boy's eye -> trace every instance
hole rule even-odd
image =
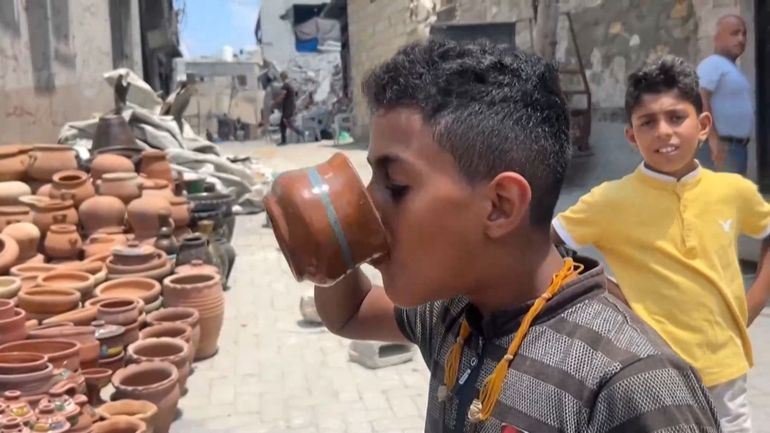
[[[644,127],[649,126],[653,123],[652,122],[651,120],[643,120],[640,124],[640,126]]]
[[[387,188],[394,202],[399,202],[407,193],[409,188],[408,186],[393,184],[388,184]]]

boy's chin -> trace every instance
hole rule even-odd
[[[415,291],[413,286],[410,290],[408,287],[395,282],[389,282],[387,278],[383,278],[383,284],[386,294],[391,301],[396,305],[403,308],[409,308],[418,306],[429,302],[431,299],[426,298],[422,293]]]

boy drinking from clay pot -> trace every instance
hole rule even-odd
[[[315,299],[318,312],[329,330],[347,338],[416,343],[431,372],[425,432],[501,432],[718,431],[716,416],[697,374],[668,348],[660,338],[619,301],[607,294],[603,268],[591,258],[563,258],[550,240],[549,227],[571,153],[567,108],[559,86],[556,67],[532,55],[481,44],[464,44],[433,40],[407,46],[365,78],[364,91],[372,110],[369,160],[374,172],[368,189],[381,216],[391,247],[389,255],[373,264],[382,274],[385,288],[373,286],[358,268],[331,287],[316,287]]]
[[[696,71],[682,59],[667,56],[641,68],[629,77],[626,96],[627,138],[645,159],[635,172],[619,180],[602,184],[580,199],[578,203],[555,219],[553,225],[556,238],[574,248],[591,244],[602,252],[617,277],[623,295],[632,309],[662,336],[675,351],[698,371],[713,400],[725,432],[751,432],[751,426],[747,394],[746,375],[752,363],[752,351],[747,328],[766,305],[770,291],[770,268],[764,266],[746,296],[737,255],[737,239],[740,233],[764,239],[770,232],[770,208],[752,182],[739,175],[714,172],[701,168],[694,157],[709,135],[712,119],[703,109]]]

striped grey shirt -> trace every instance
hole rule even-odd
[[[586,269],[579,278],[567,284],[546,306],[536,319],[508,371],[501,394],[490,419],[475,426],[467,421],[468,408],[488,376],[505,353],[531,303],[496,313],[486,319],[464,298],[433,302],[411,309],[396,308],[396,319],[404,335],[418,345],[431,373],[425,432],[435,433],[456,432],[501,433],[505,425],[529,433],[570,432],[651,432],[668,433],[719,432],[718,418],[696,372],[670,350],[662,339],[627,308],[606,292],[604,272],[596,261],[579,256]],[[473,331],[465,344],[459,369],[458,383],[446,402],[438,402],[437,389],[443,382],[445,360],[458,335],[462,318],[467,319]]]

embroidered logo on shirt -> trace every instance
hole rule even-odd
[[[510,425],[504,424],[501,428],[501,433],[529,433],[516,427]]]
[[[726,233],[730,233],[731,231],[733,220],[729,219],[728,220],[722,221],[723,220],[718,220],[719,223],[723,229]]]

